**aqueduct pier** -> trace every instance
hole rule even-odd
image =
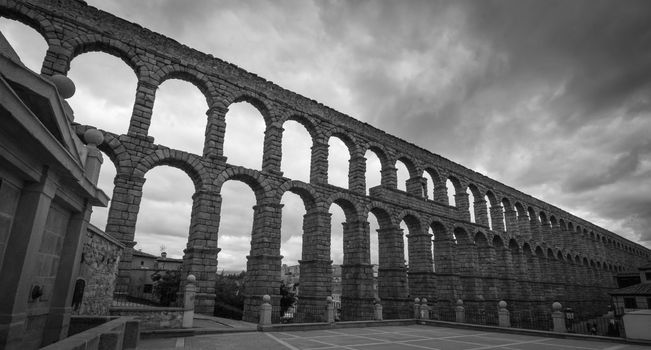
[[[301,304],[320,306],[331,293],[330,220],[329,208],[334,202],[345,212],[342,308],[344,319],[372,318],[373,288],[368,217],[371,212],[378,220],[379,263],[378,288],[386,318],[410,317],[407,303],[415,297],[425,297],[443,307],[461,298],[469,305],[507,300],[514,308],[529,308],[558,301],[586,309],[609,301],[607,291],[615,287],[614,274],[643,265],[651,256],[651,250],[546,203],[300,95],[284,89],[234,65],[184,46],[173,40],[75,0],[0,0],[0,15],[29,25],[45,37],[48,47],[41,74],[66,74],[74,57],[96,50],[118,57],[132,68],[138,80],[135,102],[127,131],[119,135],[107,132],[100,148],[117,168],[106,231],[128,246],[119,264],[129,268],[143,184],[148,171],[161,164],[179,168],[191,178],[195,188],[188,240],[184,258],[184,272],[196,275],[198,283],[197,310],[212,313],[218,257],[221,197],[220,189],[227,180],[239,180],[249,185],[256,195],[250,252],[247,258],[244,319],[255,320],[262,295],[272,295],[274,305],[279,303],[281,197],[287,190],[299,195],[305,204],[301,269]],[[148,134],[156,90],[167,79],[181,79],[194,84],[204,95],[208,105],[203,154],[193,154],[156,144]],[[261,171],[229,164],[223,153],[226,113],[231,104],[242,101],[252,103],[264,117],[266,126]],[[281,171],[283,124],[289,120],[300,122],[312,137],[309,183],[286,178]],[[328,141],[332,136],[341,139],[350,150],[348,189],[328,185]],[[381,185],[366,191],[366,153],[369,149],[381,160]],[[404,162],[410,172],[405,192],[397,189],[396,161]],[[408,269],[403,255],[403,220],[408,228]],[[448,203],[446,180],[454,185],[455,205]],[[429,185],[422,175],[426,173],[434,181]],[[467,190],[471,192],[475,202],[470,205]],[[90,126],[78,125],[79,134]],[[126,275],[121,275],[118,283],[125,283]]]

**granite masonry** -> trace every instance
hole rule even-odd
[[[262,296],[268,293],[275,308],[279,306],[281,198],[287,190],[301,196],[305,206],[300,283],[301,305],[324,306],[326,297],[331,295],[330,206],[335,203],[344,209],[344,260],[342,268],[342,319],[373,319],[373,270],[370,259],[368,214],[373,213],[379,223],[379,253],[378,292],[384,308],[384,318],[409,317],[413,297],[426,298],[440,307],[452,308],[458,298],[467,305],[480,304],[494,305],[503,298],[512,308],[529,309],[556,301],[584,310],[609,303],[608,291],[615,287],[613,275],[645,264],[651,254],[650,250],[569,213],[465,167],[288,90],[225,61],[197,51],[168,38],[75,0],[0,0],[0,15],[20,21],[42,33],[49,46],[41,71],[43,75],[66,74],[74,57],[94,50],[120,57],[139,79],[128,131],[121,135],[104,132],[104,141],[99,147],[114,164],[117,170],[106,232],[126,246],[119,267],[131,267],[135,229],[145,176],[155,166],[166,165],[182,169],[194,183],[193,205],[183,272],[197,276],[197,312],[212,313],[215,296],[214,286],[219,254],[221,187],[227,180],[240,180],[252,188],[256,198],[245,289],[244,320],[256,321]],[[167,79],[183,79],[197,86],[208,102],[203,154],[191,154],[159,144],[148,134],[156,90]],[[247,101],[261,111],[266,123],[261,171],[231,165],[223,155],[226,112],[232,103]],[[283,124],[289,120],[300,122],[312,137],[310,183],[285,178],[281,171]],[[342,139],[349,149],[348,189],[328,185],[328,141],[332,136]],[[366,193],[366,160],[363,154],[370,149],[382,161],[381,184]],[[409,170],[406,192],[397,189],[396,163],[399,159]],[[408,225],[409,268],[404,264],[402,220]],[[455,188],[455,206],[448,202],[446,180]],[[119,274],[117,284],[128,284],[128,274]],[[78,125],[79,135],[92,126]],[[426,182],[424,174],[429,174],[435,183]],[[467,190],[473,194],[472,207]]]

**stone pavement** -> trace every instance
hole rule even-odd
[[[197,350],[220,349],[293,350],[394,350],[411,349],[450,350],[454,349],[469,350],[499,349],[506,350],[594,350],[632,350],[643,349],[650,350],[651,346],[585,340],[550,338],[535,336],[451,328],[416,325],[400,326],[281,332],[254,332],[205,335],[183,338],[147,339],[141,341],[138,350],[153,349],[157,350],[174,349],[193,349]]]

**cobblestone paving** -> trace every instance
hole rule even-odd
[[[420,349],[443,350],[478,350],[491,349],[514,350],[636,350],[650,350],[651,346],[633,345],[611,342],[551,338],[490,332],[414,325],[408,326],[302,331],[264,333],[260,332],[207,335],[184,338],[152,339],[141,341],[139,348],[143,350],[186,349],[204,350],[211,349],[304,350],[399,350],[406,349],[413,350]]]

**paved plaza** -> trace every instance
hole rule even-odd
[[[140,342],[138,349],[146,350],[183,349],[193,349],[197,350],[218,349],[293,350],[388,350],[417,349],[450,350],[454,349],[467,350],[499,349],[508,350],[545,350],[549,349],[572,350],[585,349],[620,350],[651,349],[651,346],[633,345],[611,342],[552,338],[472,330],[414,325],[405,326],[358,328],[306,331],[233,333],[206,335],[182,338],[147,339]]]

